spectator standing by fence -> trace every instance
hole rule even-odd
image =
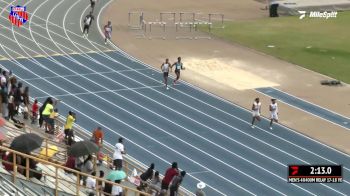
[[[197,189],[195,193],[196,196],[206,196],[205,192],[203,190],[206,186],[207,185],[203,182],[199,182],[197,185]]]
[[[8,99],[8,109],[9,113],[8,118],[12,120],[14,119],[15,111],[15,106],[13,92],[10,92]]]
[[[161,184],[161,189],[166,191],[169,189],[169,186],[170,182],[174,179],[173,178],[179,174],[178,169],[178,167],[177,162],[173,162],[172,165],[172,167],[167,169]]]
[[[50,119],[49,121],[50,115],[53,111],[54,112],[53,102],[52,99],[49,99],[43,110],[42,114],[43,118],[43,120],[45,123],[45,131],[48,132],[49,132],[48,127],[48,126],[50,122],[49,123]]]
[[[48,97],[43,104],[39,109],[39,116],[40,114],[39,121],[39,127],[41,128],[43,124],[44,120],[44,117],[43,112],[46,106],[51,100],[52,103],[52,98],[50,97]]]
[[[186,173],[186,171],[181,171],[180,175],[174,177],[174,179],[172,181],[170,188],[170,196],[174,196],[177,195],[178,189],[180,186],[182,182],[184,177],[185,177]]]
[[[8,95],[7,88],[5,86],[1,86],[1,106],[2,104],[1,110],[3,118],[8,119]]]
[[[67,115],[66,120],[64,128],[65,139],[68,143],[68,139],[70,135],[73,136],[74,134],[69,132],[73,132],[72,127],[73,127],[73,123],[74,123],[76,119],[75,114],[71,111],[68,112],[68,117]]]
[[[19,82],[17,87],[14,93],[14,97],[15,109],[15,114],[18,114],[19,105],[23,102],[23,89],[22,84],[23,83]]]
[[[101,164],[102,160],[100,156],[101,150],[103,146],[104,134],[101,127],[97,127],[93,132],[92,139],[91,137],[92,142],[96,143],[96,144],[99,148],[98,156],[97,157],[99,161],[100,162],[97,164]]]
[[[32,124],[35,124],[36,120],[38,116],[38,111],[39,107],[38,105],[38,101],[39,100],[35,99],[33,104],[32,107]]]
[[[126,153],[124,148],[123,139],[121,136],[118,140],[118,142],[115,146],[115,150],[113,154],[113,163],[114,167],[118,170],[118,169],[122,169],[123,154],[127,154]]]
[[[30,102],[29,97],[29,88],[27,85],[24,89],[23,96],[22,94],[24,107],[23,110],[23,115],[24,119],[28,119],[29,113]]]

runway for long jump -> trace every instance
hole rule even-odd
[[[88,39],[82,38],[80,20],[88,12],[89,0],[33,0],[25,1],[30,18],[28,23],[21,27],[12,27],[7,19],[10,5],[17,5],[18,1],[0,0],[1,13],[0,24],[0,43],[1,66],[14,72],[25,84],[30,86],[30,93],[33,98],[39,97],[41,101],[50,96],[60,99],[59,110],[63,116],[70,110],[77,112],[77,124],[90,132],[97,126],[102,126],[106,136],[105,141],[114,145],[120,136],[125,137],[126,152],[148,166],[152,161],[162,174],[172,161],[177,161],[181,170],[186,170],[188,174],[184,179],[183,186],[193,192],[197,182],[202,181],[209,185],[205,190],[208,196],[225,195],[350,195],[350,156],[335,150],[283,126],[275,126],[274,130],[269,130],[267,120],[263,120],[254,130],[250,128],[251,113],[244,109],[189,84],[182,83],[166,90],[162,84],[162,75],[157,71],[135,60],[112,45],[104,45],[96,23],[102,7],[110,0],[100,0],[95,9],[95,18]],[[288,164],[343,164],[344,182],[339,184],[287,184],[287,168]]]

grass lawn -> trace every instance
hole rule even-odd
[[[253,21],[225,22],[225,29],[213,29],[211,33],[217,37],[237,43],[238,43],[265,53],[318,72],[329,76],[350,84],[350,27],[349,23],[350,19],[350,12],[338,13],[337,18],[324,19],[314,18],[306,18],[299,20],[298,16],[291,16],[275,18],[266,18]],[[273,44],[274,48],[266,47]],[[209,31],[205,28],[202,28],[203,31]]]

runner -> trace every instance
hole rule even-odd
[[[276,102],[276,99],[271,99],[271,103],[269,107],[269,109],[271,113],[270,129],[272,130],[273,129],[272,126],[273,122],[279,123],[278,122],[278,106]]]
[[[168,82],[168,77],[169,69],[171,65],[169,62],[169,61],[168,57],[163,64],[162,62],[161,69],[163,73],[164,83],[167,90],[169,90],[168,84],[167,80]]]
[[[260,120],[261,107],[261,103],[259,99],[260,98],[256,98],[252,106],[252,113],[253,117],[252,118],[252,123],[251,127],[254,128],[255,128],[254,124],[255,120],[256,120],[260,121],[261,119]]]
[[[94,10],[95,4],[97,1],[98,0],[90,0],[91,6],[91,12],[95,11]]]
[[[88,37],[89,29],[92,23],[92,20],[94,20],[94,16],[92,14],[92,10],[87,16],[86,14],[86,18],[85,16],[83,23],[84,22],[83,37],[84,37],[86,31],[86,37]]]
[[[108,21],[108,24],[104,26],[105,36],[105,44],[107,44],[107,39],[110,40],[112,31],[112,28],[111,21]]]
[[[176,78],[173,82],[173,85],[175,85],[175,83],[179,80],[180,76],[180,70],[184,70],[185,68],[183,67],[183,63],[181,61],[181,57],[178,57],[178,61],[174,63],[171,67],[172,68],[175,64],[175,70]]]

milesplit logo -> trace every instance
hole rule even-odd
[[[305,11],[298,11],[300,15],[299,19],[302,19],[306,17],[313,18],[325,18],[323,19],[336,18],[338,13],[337,11],[326,12],[328,11],[321,12],[317,11],[311,11],[308,13]]]

